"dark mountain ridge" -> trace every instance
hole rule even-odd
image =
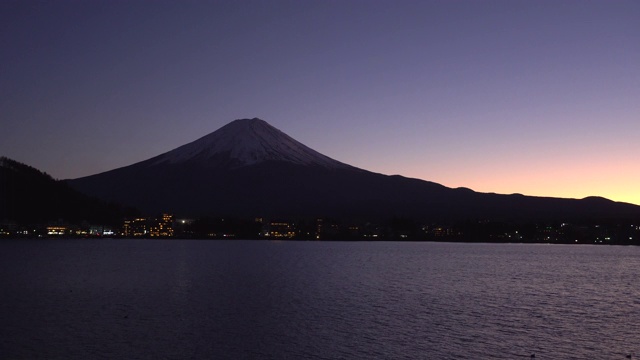
[[[186,145],[144,161],[102,173],[68,181],[70,185],[80,191],[105,200],[131,205],[149,213],[167,211],[188,216],[196,216],[335,217],[365,219],[404,217],[425,220],[450,220],[483,219],[520,221],[562,220],[640,219],[640,206],[615,202],[601,198],[571,199],[480,193],[464,188],[452,189],[436,183],[395,175],[391,176],[371,172],[336,161],[305,146],[260,119],[244,119],[234,121],[214,132]]]
[[[102,224],[119,224],[124,216],[137,213],[134,209],[126,209],[114,203],[108,203],[81,193],[72,188],[65,182],[56,180],[47,174],[27,165],[5,157],[0,157],[0,220],[13,221],[20,224],[40,224],[50,222],[56,222],[61,220],[67,223],[79,224],[86,221]]]

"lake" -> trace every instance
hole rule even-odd
[[[615,246],[499,244],[470,244],[407,242],[302,242],[182,240],[59,240],[0,240],[0,357],[4,359],[205,359],[529,359],[534,353],[536,359],[624,359],[630,354],[640,358],[640,248]]]

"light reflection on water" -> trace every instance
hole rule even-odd
[[[363,242],[295,242],[168,240],[103,240],[0,241],[0,324],[0,348],[4,358],[257,358],[292,359],[385,358],[428,359],[528,358],[535,353],[537,359],[624,359],[628,353],[639,354],[640,296],[636,273],[640,266],[639,247],[538,245]]]

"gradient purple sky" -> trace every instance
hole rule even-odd
[[[466,186],[476,191],[579,198],[595,195],[640,205],[640,1],[591,1],[587,0],[519,1],[340,0],[336,1],[144,1],[128,0],[56,1],[3,0],[0,5],[0,154],[39,168],[57,178],[75,178],[124,166],[158,155],[210,133],[234,119],[258,117],[318,151],[343,162],[377,172],[421,178],[452,187]]]

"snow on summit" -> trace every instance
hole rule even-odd
[[[177,148],[159,156],[154,163],[205,162],[215,156],[227,156],[238,164],[238,167],[255,164],[267,161],[280,161],[293,163],[301,165],[317,165],[329,168],[343,168],[349,166],[338,161],[332,159],[302,144],[269,124],[263,120],[255,118],[236,120],[205,136],[195,141]]]

